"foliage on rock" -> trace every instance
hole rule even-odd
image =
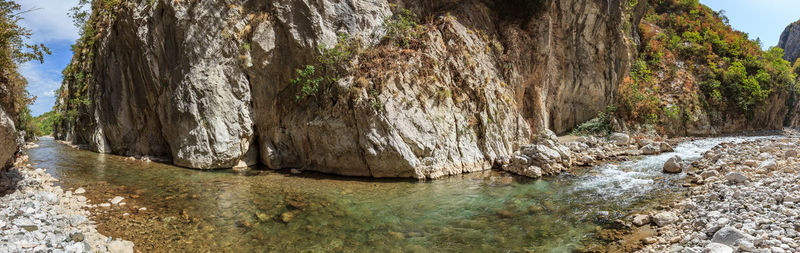
[[[116,11],[125,4],[120,0],[80,0],[78,4],[70,10],[69,16],[73,19],[74,25],[80,28],[80,38],[72,45],[73,59],[62,72],[63,76],[62,86],[56,91],[57,99],[55,109],[59,116],[55,120],[54,124],[59,125],[75,123],[82,117],[87,117],[92,100],[93,89],[90,83],[93,79],[92,69],[97,48],[96,44],[104,32],[109,29],[114,20]]]
[[[571,133],[573,135],[589,135],[604,136],[613,133],[613,130],[611,126],[611,120],[617,108],[613,106],[609,106],[606,111],[599,112],[596,117],[576,127]]]
[[[318,94],[320,90],[329,87],[338,81],[346,71],[347,63],[358,53],[360,42],[353,40],[347,34],[343,33],[337,37],[337,43],[330,48],[324,44],[318,46],[320,54],[317,58],[317,62],[313,65],[307,65],[302,68],[296,69],[296,77],[290,81],[292,85],[300,86],[298,93],[295,97],[296,102],[300,102],[309,97],[313,97],[318,98]]]
[[[723,13],[714,11],[695,0],[660,0],[651,2],[651,8],[638,28],[641,39],[640,55],[633,65],[630,74],[619,87],[618,94],[619,115],[630,121],[658,124],[671,119],[692,120],[698,111],[703,111],[716,120],[721,121],[726,114],[744,114],[749,119],[773,95],[786,93],[794,82],[796,74],[792,69],[790,63],[782,59],[784,50],[774,47],[763,51],[759,41],[748,39],[748,34],[732,29]],[[677,94],[677,101],[666,101],[665,94],[670,93]],[[683,87],[670,87],[676,84]]]

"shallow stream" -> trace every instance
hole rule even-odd
[[[39,140],[40,147],[29,150],[31,162],[55,176],[67,189],[85,187],[94,203],[119,195],[126,198],[126,205],[98,213],[100,233],[135,241],[141,251],[270,252],[304,251],[395,252],[568,252],[597,242],[597,232],[611,220],[622,217],[636,210],[657,205],[683,192],[681,176],[661,173],[661,166],[670,157],[677,154],[686,159],[697,159],[705,151],[722,142],[739,142],[757,137],[724,137],[685,142],[675,147],[675,152],[576,170],[560,176],[534,180],[494,171],[469,174],[430,181],[347,178],[310,173],[291,175],[282,171],[256,170],[244,176],[230,171],[197,171],[152,162],[148,163],[117,156],[77,150],[48,139]]]

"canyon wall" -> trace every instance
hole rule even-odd
[[[272,168],[299,168],[352,176],[432,178],[490,168],[497,157],[507,157],[545,128],[562,134],[613,103],[615,89],[628,70],[632,56],[637,8],[616,0],[518,1],[391,1],[379,0],[357,1],[232,1],[157,1],[127,1],[115,6],[94,5],[109,15],[96,8],[92,36],[85,38],[68,69],[57,107],[69,119],[56,124],[56,136],[99,152],[165,158],[182,167],[209,169],[259,164]],[[341,75],[314,95],[300,100],[301,87],[291,84],[297,70],[316,62],[322,48],[332,48],[340,34],[348,34],[351,41],[358,41],[358,52],[345,64]],[[411,46],[401,46],[386,41],[386,22],[406,8],[421,18]]]
[[[800,56],[800,21],[791,24],[786,27],[780,36],[779,41],[778,47],[779,47],[785,50],[784,59],[790,62],[790,63],[794,63]]]
[[[795,64],[800,56],[800,20],[787,26],[780,37],[778,47],[782,48],[785,52],[784,59],[795,65],[795,71],[797,74],[799,65]],[[791,127],[796,128],[800,128],[800,105],[795,98],[795,102],[790,115],[789,115],[787,124]],[[797,90],[794,90],[792,95],[796,97]]]
[[[16,150],[17,145],[17,139],[18,135],[15,126],[14,122],[10,116],[0,107],[0,169],[3,169],[9,165],[14,160],[13,156]]]

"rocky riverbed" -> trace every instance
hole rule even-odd
[[[89,200],[83,196],[85,190],[81,189],[74,191],[63,191],[61,187],[54,185],[57,180],[40,168],[35,168],[30,165],[27,157],[22,157],[15,163],[14,167],[6,171],[0,172],[0,252],[95,252],[132,253],[134,246],[133,242],[106,237],[97,232],[95,224],[87,218],[91,213],[85,209],[88,205]]]
[[[633,223],[640,226],[657,228],[657,236],[642,239],[642,243],[649,244],[640,252],[796,252],[800,247],[800,178],[798,171],[800,167],[800,159],[798,155],[800,136],[793,132],[780,137],[750,141],[737,144],[724,143],[705,153],[702,159],[694,162],[687,169],[687,182],[685,186],[690,187],[687,198],[664,210],[633,216]]]

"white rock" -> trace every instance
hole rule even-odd
[[[719,172],[715,170],[704,170],[700,175],[701,177],[705,179],[705,178],[714,177],[719,177]]]
[[[43,201],[44,201],[51,205],[57,204],[59,202],[59,198],[58,197],[55,193],[51,193],[47,192],[48,193],[43,193],[40,195]]]
[[[82,188],[77,188],[74,192],[74,194],[83,194],[87,191],[85,189],[81,187]]]
[[[706,245],[704,249],[703,250],[704,253],[732,253],[734,252],[733,248],[730,247],[726,245],[717,243],[709,243],[711,244]]]
[[[673,157],[667,160],[663,166],[663,171],[667,173],[680,173],[682,170],[680,163],[682,159],[678,156],[673,156]]]
[[[109,252],[112,253],[133,253],[134,247],[134,243],[129,241],[124,241],[116,240],[111,242],[110,242],[108,246],[107,247]]]
[[[725,179],[729,182],[737,184],[744,183],[748,181],[748,177],[743,174],[739,172],[729,172],[725,177]]]
[[[740,240],[739,243],[738,249],[745,251],[751,251],[751,252],[756,250],[756,248],[753,244],[752,242],[745,240]]]
[[[667,212],[662,212],[657,214],[652,217],[653,222],[657,225],[660,226],[665,226],[671,224],[672,224],[678,221],[678,219],[677,215],[673,212],[665,211]]]
[[[660,151],[663,152],[672,152],[674,151],[673,147],[669,144],[665,142],[660,142],[659,145]]]
[[[715,243],[720,243],[732,247],[738,246],[738,241],[743,240],[749,241],[753,241],[755,238],[733,227],[728,226],[721,229],[716,232],[713,237],[711,241]]]
[[[773,160],[768,160],[761,163],[758,168],[760,169],[773,170],[777,168],[777,165],[775,161]]]
[[[118,196],[115,197],[110,200],[111,205],[112,204],[116,204],[115,205],[120,203],[125,198]]]
[[[637,226],[643,226],[648,224],[652,221],[651,220],[649,215],[635,215],[633,219],[633,224]]]
[[[640,148],[640,151],[645,155],[652,155],[660,153],[661,151],[660,145],[657,143],[650,143]]]
[[[623,145],[627,145],[630,141],[630,137],[626,134],[620,133],[615,133],[610,136],[609,137],[609,142],[610,140],[613,144],[621,146]]]

